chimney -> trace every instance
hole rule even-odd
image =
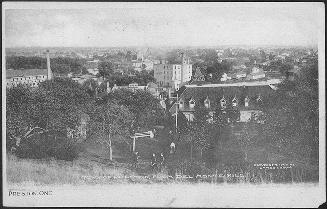
[[[52,72],[50,67],[50,63],[49,50],[46,51],[47,59],[47,79],[50,80],[53,78]]]

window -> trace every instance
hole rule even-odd
[[[249,105],[249,102],[250,100],[248,96],[247,95],[244,101],[245,108],[246,107],[250,106]]]
[[[192,110],[195,106],[195,101],[192,97],[190,101],[189,100],[189,105]]]
[[[208,97],[207,97],[204,102],[204,106],[207,108],[210,108],[210,101]]]
[[[237,106],[238,102],[235,96],[232,101],[232,106],[235,107]]]
[[[226,107],[226,101],[224,97],[224,95],[220,101],[221,108],[225,109]]]
[[[181,100],[179,102],[179,109],[182,109],[184,106],[184,102],[185,101]]]

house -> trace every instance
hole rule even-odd
[[[151,82],[147,84],[147,89],[153,96],[158,97],[159,97],[160,92],[160,88],[159,90],[158,85],[152,82]]]
[[[176,115],[176,105],[178,110],[182,112],[189,121],[194,121],[194,113],[197,107],[206,108],[211,116],[218,110],[224,111],[227,109],[236,109],[240,111],[240,115],[237,121],[240,122],[247,122],[252,119],[259,121],[257,116],[263,114],[262,109],[264,103],[275,91],[268,82],[243,82],[240,86],[239,83],[215,84],[209,84],[200,86],[194,85],[186,85],[186,88],[180,96],[179,100],[168,110],[172,115]]]
[[[147,90],[147,86],[140,86],[136,83],[132,83],[127,86],[117,86],[115,83],[112,89],[110,90],[114,91],[118,89],[126,89],[134,91],[137,90]]]
[[[230,75],[231,76],[230,74],[223,73],[222,78],[220,80],[224,82],[225,81],[230,80],[231,79]]]
[[[238,66],[232,69],[234,70],[232,72],[227,74],[226,78],[228,79],[226,80],[231,79],[238,79],[236,80],[240,79],[245,78],[247,77],[247,73],[246,68],[243,64],[242,66]]]
[[[265,77],[265,71],[264,73],[263,69],[255,67],[254,66],[251,70],[251,72],[247,75],[246,79],[251,80],[253,80],[263,78]]]

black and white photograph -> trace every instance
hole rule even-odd
[[[15,207],[182,207],[186,208],[205,207],[262,207],[266,208],[295,207],[317,208],[326,202],[326,173],[325,54],[325,4],[321,2],[96,2],[22,2],[2,2],[2,175],[3,206]]]

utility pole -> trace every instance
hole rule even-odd
[[[178,92],[177,94],[177,98],[176,96],[177,99],[175,104],[176,108],[176,117],[175,122],[176,132],[177,134],[178,122]]]
[[[135,136],[131,137],[133,138],[132,151],[135,152],[136,138]]]

